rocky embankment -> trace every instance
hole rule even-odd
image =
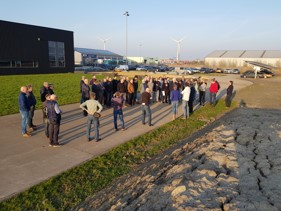
[[[122,177],[108,188],[89,198],[78,206],[75,210],[148,210],[264,210],[281,210],[281,111],[277,110],[256,109],[240,108],[228,114],[209,127],[208,132],[204,131],[195,138],[184,141],[175,148],[171,149],[140,167],[129,175]]]

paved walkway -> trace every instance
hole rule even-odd
[[[102,111],[100,134],[102,141],[98,142],[87,142],[85,136],[86,122],[86,118],[82,116],[82,112],[77,103],[60,107],[63,111],[62,122],[59,138],[59,142],[65,146],[58,148],[52,148],[48,146],[48,139],[44,136],[41,110],[37,110],[35,113],[34,123],[39,126],[29,139],[21,137],[20,128],[21,116],[17,114],[0,117],[0,121],[2,122],[0,142],[0,201],[26,189],[68,169],[78,165],[94,157],[98,156],[123,143],[160,126],[172,120],[171,107],[167,104],[157,103],[152,106],[152,117],[154,126],[142,125],[140,119],[141,111],[139,105],[125,108],[124,113],[125,125],[128,130],[115,132],[113,128],[113,122],[112,109],[106,109]],[[235,89],[238,90],[251,84],[250,82],[244,80],[240,80],[238,75],[233,76],[217,77],[221,84],[220,97],[225,93],[225,88],[229,85],[226,83],[230,80],[235,80]],[[182,111],[180,106],[179,111],[180,116]]]

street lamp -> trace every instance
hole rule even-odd
[[[128,24],[127,21],[128,23],[127,18],[129,16],[129,12],[127,10],[123,15],[127,16],[126,17],[126,56],[125,54],[126,60],[126,64],[128,64],[127,56],[128,44],[128,30],[127,29],[128,27],[127,26]]]

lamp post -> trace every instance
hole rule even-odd
[[[127,28],[128,24],[127,17],[129,16],[129,12],[127,10],[123,15],[127,16],[126,17],[126,56],[125,54],[126,62],[127,66],[128,64],[127,56],[128,44],[128,28],[127,30],[128,26]]]

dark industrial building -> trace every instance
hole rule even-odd
[[[10,22],[0,20],[0,75],[25,74],[36,74],[57,73],[74,72],[74,49],[73,32],[62,30],[30,25]]]

